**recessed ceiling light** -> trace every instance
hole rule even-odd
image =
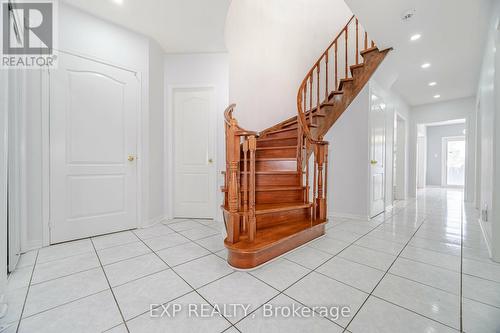
[[[433,96],[435,99],[438,99],[442,96],[438,94],[437,94]]]
[[[431,82],[427,85],[432,86],[436,86],[437,84],[437,82],[433,82],[435,81]]]
[[[415,34],[411,36],[410,40],[412,41],[416,41],[420,39],[421,38],[421,34]]]
[[[421,65],[421,68],[424,69],[428,68],[432,65],[429,63],[425,63]]]

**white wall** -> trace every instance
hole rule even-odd
[[[368,84],[360,93],[325,136],[325,140],[329,142],[328,199],[328,216],[349,217],[367,219],[369,214],[368,198],[368,190],[369,176],[368,171],[369,149],[369,104],[370,88]]]
[[[490,246],[493,259],[500,262],[500,190],[500,146],[500,136],[496,133],[500,127],[500,118],[497,113],[500,103],[500,49],[498,25],[500,18],[500,2],[496,1],[491,11],[492,15],[490,22],[488,36],[483,61],[477,96],[478,114],[478,131],[480,135],[480,141],[477,146],[480,150],[477,155],[479,187],[479,208],[488,211],[488,222],[482,216],[481,221],[487,242]]]
[[[164,113],[165,109],[164,100],[165,93],[164,80],[164,53],[160,46],[154,41],[150,41],[149,44],[149,138],[149,200],[148,215],[150,224],[158,222],[165,217],[164,178]]]
[[[139,206],[140,211],[139,224],[143,226],[153,223],[163,216],[163,187],[157,184],[163,184],[163,159],[157,154],[163,151],[163,54],[159,47],[145,37],[94,17],[64,3],[59,3],[59,50],[136,72],[141,81],[141,127],[142,136],[139,143],[143,152],[138,160],[142,168],[141,177],[142,202]],[[48,202],[48,193],[44,192],[43,182],[49,175],[42,172],[42,166],[48,153],[43,146],[47,133],[42,133],[44,122],[47,129],[48,121],[48,89],[47,76],[41,71],[28,71],[27,100],[27,140],[28,144],[27,187],[27,223],[21,236],[23,251],[49,244],[48,234],[44,234],[44,224],[48,223],[48,213],[45,208]]]
[[[455,124],[453,125],[427,126],[427,155],[426,162],[427,160],[426,175],[426,185],[433,186],[442,186],[442,139],[445,137],[464,136],[465,124]]]
[[[7,277],[7,208],[7,126],[8,117],[7,116],[8,76],[8,71],[0,71],[0,151],[0,241],[0,295],[2,295],[5,289]]]
[[[216,154],[217,186],[213,190],[217,192],[216,206],[219,207],[222,200],[222,195],[219,187],[223,185],[223,178],[219,172],[225,169],[225,158],[223,116],[224,109],[229,105],[228,90],[229,66],[228,55],[224,53],[217,54],[187,54],[165,55],[165,89],[166,103],[165,127],[166,131],[165,140],[165,145],[166,149],[165,156],[165,177],[166,199],[165,206],[167,211],[166,216],[173,217],[173,128],[172,103],[171,99],[172,93],[172,89],[176,87],[214,87],[216,96],[216,122],[217,126],[216,133]],[[217,214],[216,218],[220,220],[222,218],[220,209],[217,209]],[[239,115],[237,108],[236,117]]]
[[[240,0],[231,2],[226,23],[226,44],[229,54],[229,92],[230,102],[238,104],[234,115],[243,127],[249,130],[262,130],[297,114],[296,104],[297,92],[301,82],[311,67],[330,43],[345,25],[352,13],[342,0]]]
[[[417,125],[440,122],[459,119],[466,119],[466,127],[467,153],[468,157],[466,163],[466,184],[465,201],[474,201],[475,179],[475,160],[474,162],[475,151],[476,132],[475,125],[475,101],[473,97],[459,99],[443,102],[419,106],[411,108],[410,117],[409,140],[409,175],[408,192],[410,196],[416,197],[416,159],[417,151],[416,147],[417,137]]]

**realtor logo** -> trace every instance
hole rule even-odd
[[[29,1],[9,0],[4,0],[1,5],[2,29],[2,68],[29,68],[54,67],[55,58],[54,54],[55,30],[55,11],[56,3],[51,0],[40,1],[34,0]]]

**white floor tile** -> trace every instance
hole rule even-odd
[[[268,302],[265,311],[262,306],[255,314],[244,319],[235,326],[243,333],[265,332],[288,333],[319,332],[343,332],[342,328],[334,323],[318,315],[302,317],[287,316],[286,312],[282,312],[281,308],[285,308],[290,309],[294,306],[300,309],[305,307],[284,295],[280,295]]]
[[[91,270],[52,280],[31,286],[28,295],[23,315],[24,318],[55,307],[105,290],[109,288],[107,281],[100,267]]]
[[[332,238],[340,240],[349,243],[351,243],[361,237],[363,236],[352,232],[339,229],[335,226],[331,228],[327,230],[326,236]]]
[[[232,274],[207,285],[197,290],[206,300],[212,304],[222,306],[225,304],[244,304],[249,306],[249,311],[253,311],[268,301],[279,293],[279,292],[257,279],[246,273],[236,272]],[[245,313],[240,307],[235,312],[230,314],[227,319],[233,323],[235,323],[244,317]],[[246,315],[250,314],[247,311]]]
[[[18,333],[44,333],[65,332],[78,333],[101,332],[121,324],[122,320],[116,304],[110,291],[104,291],[104,292],[84,298],[22,320]]]
[[[162,250],[157,252],[160,257],[170,266],[176,266],[184,263],[191,260],[199,258],[207,255],[211,253],[202,247],[193,242],[183,244]]]
[[[378,251],[355,245],[352,245],[339,254],[339,256],[345,259],[369,266],[379,270],[386,271],[392,263],[397,257],[383,252]]]
[[[95,252],[94,248],[89,238],[81,240],[64,243],[53,245],[49,247],[45,247],[39,250],[38,258],[36,263],[43,263],[49,261],[60,259],[84,253]]]
[[[137,240],[137,242],[120,245],[109,248],[106,248],[97,252],[100,259],[102,265],[107,265],[113,263],[130,258],[140,256],[149,253],[151,253],[150,249],[141,242]]]
[[[116,233],[95,237],[91,239],[94,244],[96,250],[100,250],[112,247],[129,243],[137,242],[138,238],[130,231],[126,231],[122,232]]]
[[[20,319],[22,310],[24,305],[27,293],[28,288],[24,287],[6,291],[4,300],[8,305],[7,313],[4,317],[0,318],[0,326],[1,326],[16,322]]]
[[[150,238],[143,241],[154,251],[158,251],[164,249],[173,247],[185,243],[190,242],[190,240],[176,233]]]
[[[168,270],[153,274],[117,287],[113,288],[114,293],[124,317],[128,320],[134,317],[149,311],[151,304],[162,304],[170,301],[193,290],[180,278],[171,270]]]
[[[198,288],[204,285],[222,277],[233,272],[233,269],[230,268],[226,261],[214,255],[209,255],[175,267],[174,270],[186,280],[189,284],[195,288]]]
[[[34,284],[69,275],[98,267],[100,266],[99,261],[94,251],[82,254],[52,261],[39,264],[39,263],[36,264],[33,275],[32,282]]]
[[[464,274],[462,278],[462,293],[464,297],[487,304],[493,306],[500,308],[500,283],[488,280],[483,279],[473,276]]]
[[[215,235],[213,236],[197,240],[196,243],[197,243],[210,251],[215,252],[221,251],[221,250],[225,249],[224,244],[224,237],[221,235]]]
[[[17,269],[15,269],[8,277],[6,290],[12,290],[25,287],[29,285],[30,284],[30,280],[32,277],[33,267],[31,266],[26,266],[28,267],[24,267]]]
[[[335,322],[343,327],[345,327],[368,296],[367,294],[347,285],[317,273],[313,272],[285,291],[285,294],[302,303],[310,307],[317,306],[342,307],[346,306],[350,308],[350,313],[348,317],[339,316]]]
[[[496,333],[500,332],[500,308],[489,306],[485,304],[473,301],[468,299],[463,299],[463,328],[466,333]]]
[[[322,251],[334,255],[338,253],[350,245],[350,243],[328,237],[323,237],[319,239],[308,244],[308,246]]]
[[[104,266],[107,277],[112,287],[120,285],[144,276],[158,272],[167,269],[168,267],[155,253],[148,253],[150,254],[143,255]]]
[[[308,246],[305,246],[301,248],[293,251],[286,255],[285,254],[285,258],[301,265],[310,269],[314,269],[332,257],[332,255],[322,251],[312,248]]]
[[[384,278],[374,291],[374,295],[403,307],[457,329],[459,328],[460,300],[458,295],[454,295],[422,284],[388,274]]]
[[[460,289],[460,273],[419,262],[399,257],[389,271],[392,274],[422,283],[454,294],[459,295]]]
[[[355,243],[356,245],[386,253],[397,256],[400,253],[404,246],[404,244],[392,242],[391,241],[383,240],[367,235],[362,238]]]
[[[401,257],[417,261],[458,272],[460,271],[460,257],[434,251],[432,251],[420,248],[416,248],[411,246],[407,246],[402,252]]]
[[[383,276],[385,272],[373,268],[344,259],[340,257],[335,257],[326,263],[317,270],[318,272],[323,274],[368,293],[370,293]]]
[[[197,240],[215,235],[220,235],[219,231],[216,230],[212,228],[204,226],[200,226],[195,228],[178,232],[181,234],[185,237],[191,240]]]
[[[195,316],[195,311],[189,312],[189,306],[196,307],[196,311],[201,310],[201,306],[212,309],[197,293],[193,292],[172,302],[174,304],[181,305],[181,311],[175,315],[175,317],[152,317],[149,312],[142,315],[132,320],[127,323],[131,333],[176,333],[180,332],[201,333],[218,333],[224,331],[231,324],[220,315],[211,316],[206,318]]]
[[[491,280],[496,282],[500,282],[500,264],[494,263],[492,262],[490,263],[473,260],[463,258],[463,273]]]
[[[128,333],[127,329],[124,324],[122,324],[104,332],[105,333]]]
[[[310,272],[310,270],[291,261],[284,259],[278,259],[250,272],[250,274],[265,282],[278,290],[283,290],[291,285]]]
[[[16,266],[16,269],[26,267],[33,266],[35,263],[35,259],[36,261],[38,251],[36,250],[32,251],[30,251],[21,255],[18,262]]]
[[[443,253],[451,255],[460,256],[461,254],[461,248],[459,245],[441,242],[422,238],[414,237],[409,243],[410,246]]]
[[[140,238],[144,240],[145,239],[161,236],[173,233],[175,232],[167,226],[162,224],[157,224],[152,226],[135,230],[133,232]]]
[[[451,328],[390,303],[384,301],[372,296],[370,297],[361,309],[352,322],[348,327],[348,330],[353,333],[390,333],[413,332],[436,332],[449,333],[458,331]]]
[[[174,223],[167,225],[173,230],[179,232],[184,231],[195,228],[198,228],[204,225],[193,220],[184,220],[186,221],[182,221]]]

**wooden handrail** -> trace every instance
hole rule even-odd
[[[338,68],[339,62],[339,41],[343,40],[344,53],[341,57],[340,62],[344,64],[344,78],[348,78],[350,66],[359,64],[360,42],[359,34],[361,30],[364,30],[364,50],[368,49],[368,35],[365,30],[361,26],[358,19],[353,15],[332,42],[328,46],[311,68],[307,73],[298,89],[297,98],[298,121],[301,127],[306,140],[313,144],[318,144],[321,138],[314,138],[309,125],[313,123],[313,117],[312,113],[313,105],[317,106],[317,112],[321,103],[320,96],[324,95],[320,93],[321,85],[324,82],[325,94],[325,101],[327,101],[330,93],[338,88],[339,80],[339,72]],[[349,46],[350,40],[354,42],[355,55],[354,59],[349,59]],[[335,80],[330,80],[329,75],[328,64],[334,62],[333,74]],[[313,104],[313,90],[316,89],[316,103]],[[323,65],[325,69],[324,74],[322,79],[320,69]],[[331,92],[329,82],[334,82],[334,86]],[[352,34],[351,36],[349,31],[351,25],[354,25]],[[309,104],[309,113],[306,118],[306,108]],[[371,46],[376,45],[371,40]],[[331,55],[330,50],[333,50]]]

